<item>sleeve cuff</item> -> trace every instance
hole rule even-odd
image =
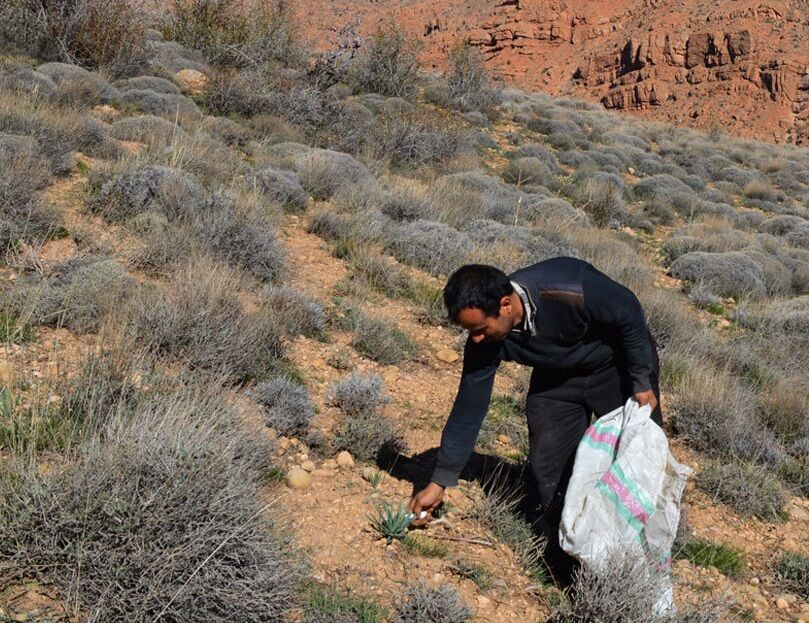
[[[432,476],[431,481],[444,487],[454,487],[458,485],[458,473],[452,470],[441,467],[436,467]]]
[[[632,381],[632,389],[633,393],[636,393],[648,391],[652,389],[651,384],[648,377],[644,380],[636,380],[638,379]]]

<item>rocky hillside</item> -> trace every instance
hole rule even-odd
[[[628,111],[644,117],[707,129],[718,128],[736,135],[770,141],[805,144],[809,139],[809,7],[804,0],[789,0],[764,3],[754,0],[711,2],[696,0],[665,2],[658,0],[622,0],[606,3],[566,0],[392,0],[381,1],[337,0],[315,4],[297,1],[302,20],[315,44],[327,48],[334,32],[359,20],[360,32],[371,32],[380,24],[394,19],[424,41],[424,58],[438,69],[449,47],[462,38],[483,49],[490,66],[515,85],[559,95],[574,95],[602,103],[607,108]]]

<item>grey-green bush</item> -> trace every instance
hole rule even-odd
[[[287,210],[291,212],[302,212],[308,207],[309,196],[303,188],[297,175],[292,172],[267,167],[257,171],[253,176],[253,182],[263,195],[280,204]]]
[[[623,182],[620,177],[613,174],[600,172],[590,172],[576,177],[572,182],[572,188],[570,192],[578,207],[586,212],[597,226],[604,227],[608,226],[618,218],[624,209],[623,190]]]
[[[255,388],[253,394],[265,410],[265,423],[279,434],[301,436],[307,433],[315,414],[315,411],[306,388],[290,379],[280,377],[259,383]]]
[[[14,310],[16,316],[30,319],[36,323],[52,326],[63,326],[82,333],[96,330],[105,314],[117,308],[134,288],[134,283],[123,266],[111,258],[90,256],[76,258],[58,263],[51,267],[45,275],[33,274],[23,276],[15,281],[14,286],[2,296],[6,308]]]
[[[171,357],[192,368],[210,372],[237,381],[257,377],[271,369],[281,355],[281,339],[284,332],[283,323],[271,310],[263,309],[248,314],[243,307],[239,294],[249,286],[240,272],[207,258],[195,257],[174,269],[165,284],[145,287],[128,310],[128,329],[145,346],[158,355]]]
[[[189,176],[169,167],[152,165],[142,166],[135,165],[126,168],[106,180],[91,180],[98,188],[97,194],[91,197],[88,203],[90,210],[113,222],[122,222],[149,210],[156,210],[171,218],[183,213],[198,212],[205,199],[203,191],[197,182]]]
[[[473,612],[463,601],[456,589],[448,585],[432,588],[422,582],[405,587],[402,597],[396,608],[392,623],[464,623],[472,618]]]
[[[670,271],[673,276],[695,283],[701,283],[718,295],[739,298],[749,297],[758,298],[765,294],[766,288],[763,272],[758,264],[749,256],[739,252],[713,253],[696,251],[684,254],[671,263]]]
[[[337,192],[343,186],[361,183],[371,177],[370,171],[362,164],[348,154],[330,150],[316,149],[301,156],[297,161],[295,167],[303,186],[315,199],[322,200],[327,199]]]
[[[404,30],[394,24],[390,24],[380,28],[366,40],[360,51],[358,59],[350,71],[349,80],[357,90],[408,99],[414,96],[420,69],[418,59],[419,47],[415,40],[409,37]]]
[[[9,134],[0,134],[0,164],[3,174],[0,184],[0,253],[8,250],[18,243],[40,243],[57,230],[61,220],[56,212],[47,205],[38,193],[50,181],[50,168],[46,159],[40,155],[38,142],[33,138]]]
[[[269,465],[269,451],[257,434],[243,430],[238,413],[211,395],[185,390],[178,395],[160,396],[138,408],[136,417],[119,417],[108,426],[104,436],[84,444],[76,461],[42,475],[27,474],[17,477],[13,488],[4,488],[0,500],[0,547],[4,559],[13,562],[1,571],[4,581],[38,579],[56,588],[73,616],[143,623],[158,620],[206,623],[227,613],[228,620],[243,623],[282,619],[293,604],[304,570],[291,538],[257,486],[260,478]]]
[[[764,521],[779,521],[786,518],[785,508],[787,498],[777,478],[768,470],[760,466],[743,462],[732,462],[727,464],[713,463],[706,466],[697,474],[695,481],[698,487],[704,491],[715,500],[729,505],[743,516],[754,516]]]
[[[340,409],[348,417],[376,414],[380,408],[391,401],[384,393],[383,381],[379,375],[365,375],[357,373],[353,373],[331,385],[329,392],[329,402]]]
[[[283,325],[287,333],[292,336],[302,335],[313,338],[321,338],[325,335],[326,323],[326,315],[322,306],[306,294],[285,286],[270,286],[264,289],[262,303],[271,310]]]
[[[403,224],[393,231],[390,243],[390,249],[395,256],[402,261],[413,265],[435,275],[447,275],[461,265],[474,246],[467,235],[445,224],[433,221],[420,219],[409,223]]]

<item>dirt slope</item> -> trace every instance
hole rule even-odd
[[[374,32],[380,23],[396,21],[423,42],[426,65],[439,69],[448,49],[458,40],[466,40],[482,49],[491,67],[516,86],[558,95],[573,95],[602,103],[608,108],[629,111],[645,117],[703,128],[716,127],[733,134],[776,142],[809,143],[809,3],[805,0],[723,0],[711,3],[705,0],[617,0],[608,3],[573,0],[333,0],[316,3],[290,0],[315,47],[328,48],[339,28],[358,21],[360,33]]]

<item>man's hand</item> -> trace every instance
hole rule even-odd
[[[432,482],[412,497],[410,503],[410,512],[416,516],[411,525],[418,526],[424,525],[430,521],[432,511],[440,504],[443,499],[445,488],[438,484]],[[419,516],[422,511],[427,511],[428,516],[419,520]]]
[[[643,392],[639,392],[634,394],[634,398],[639,404],[641,406],[649,405],[653,411],[657,407],[658,402],[653,390],[649,388],[649,390]]]

